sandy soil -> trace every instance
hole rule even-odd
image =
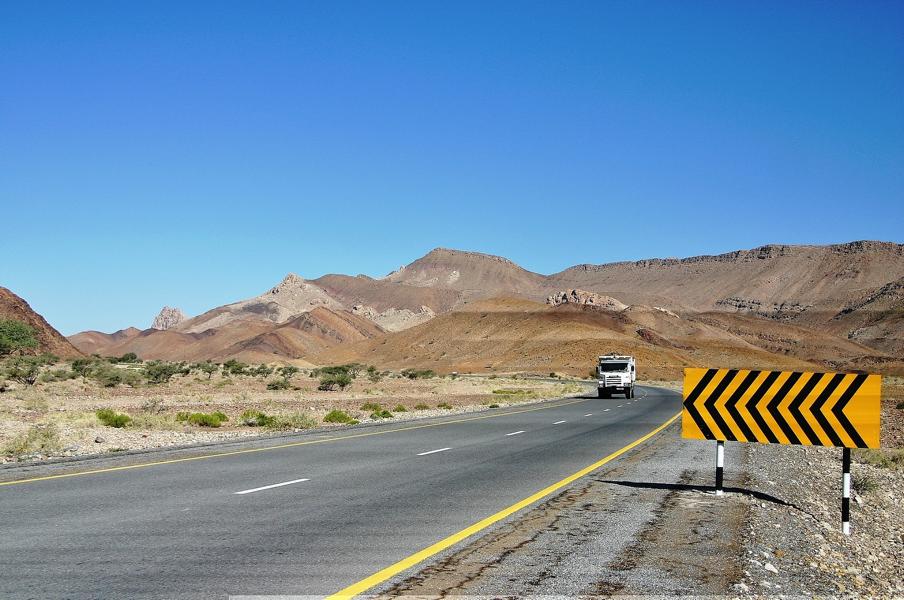
[[[324,422],[323,418],[330,410],[341,410],[360,422],[371,422],[374,409],[365,404],[377,404],[391,412],[394,421],[485,409],[491,405],[506,406],[539,401],[579,392],[583,387],[571,381],[552,381],[514,377],[464,376],[412,380],[393,373],[374,383],[362,374],[345,391],[318,391],[318,379],[300,373],[290,380],[294,389],[274,391],[266,390],[266,379],[245,376],[237,377],[176,376],[167,384],[103,388],[93,381],[73,380],[16,387],[0,395],[0,463],[192,444],[249,436],[266,435],[316,426],[344,426]],[[211,413],[218,410],[230,418],[218,428],[194,426],[177,421],[176,414],[182,411]],[[248,410],[255,410],[278,418],[282,423],[276,427],[264,428],[242,424],[241,414]],[[129,415],[133,421],[124,428],[105,427],[96,416],[96,410],[105,408]],[[21,443],[30,433],[33,439],[28,445]]]

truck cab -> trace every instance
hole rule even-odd
[[[636,363],[634,357],[611,354],[599,356],[597,369],[598,379],[598,397],[603,398],[610,398],[613,393],[624,393],[626,398],[633,398],[636,378]]]

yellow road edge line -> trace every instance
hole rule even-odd
[[[588,401],[596,398],[582,398],[567,402],[559,402],[549,405],[493,414],[418,425],[325,438],[295,442],[263,447],[221,452],[202,455],[97,469],[0,482],[0,487],[17,485],[34,482],[128,470],[170,464],[202,460],[251,453],[268,451],[372,436],[473,421],[561,407]],[[248,442],[257,441],[253,438],[248,438]]]
[[[503,519],[546,497],[606,464],[654,436],[673,423],[681,414],[680,412],[652,431],[598,461],[512,505],[393,564],[333,594],[326,596],[325,600],[348,600],[389,579],[403,571],[437,554],[459,542],[481,531]]]

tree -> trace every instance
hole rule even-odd
[[[295,366],[291,365],[286,365],[279,369],[280,374],[287,380],[291,379],[293,376],[299,372],[299,368]]]
[[[211,379],[213,373],[214,373],[219,369],[218,365],[209,361],[201,362],[197,366],[199,370],[207,374],[208,380]]]
[[[144,368],[144,374],[150,383],[156,384],[168,382],[175,374],[183,372],[184,367],[178,364],[160,361],[150,361]]]
[[[320,379],[318,389],[322,391],[329,391],[333,390],[337,387],[342,391],[352,383],[352,377],[345,373],[336,373],[334,374],[323,374]]]
[[[38,378],[40,371],[41,361],[31,357],[17,357],[9,362],[5,371],[4,376],[9,379],[27,385],[34,385]]]
[[[0,319],[0,356],[2,356],[28,349],[32,349],[38,347],[38,341],[36,337],[34,328],[23,322],[17,320],[7,319]]]

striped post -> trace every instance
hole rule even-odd
[[[844,535],[850,535],[850,491],[851,487],[850,468],[850,449],[846,447],[843,450],[842,460],[843,464],[842,492],[842,529]]]
[[[723,477],[724,455],[724,441],[717,441],[716,464],[716,495],[719,496],[723,495]]]

